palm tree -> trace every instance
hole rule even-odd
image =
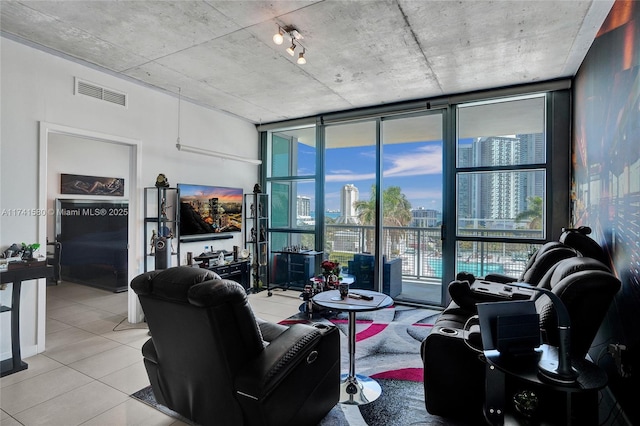
[[[529,229],[542,229],[543,205],[543,200],[541,196],[528,197],[528,209],[519,213],[514,220],[517,222],[525,220],[529,220]]]
[[[392,186],[383,191],[383,223],[387,226],[406,226],[410,223],[412,218],[411,209],[411,204],[398,186]]]
[[[396,227],[403,227],[408,225],[412,219],[411,210],[411,205],[399,186],[391,186],[383,191],[382,197],[383,203],[383,226]],[[375,225],[376,219],[376,208],[375,210],[377,192],[375,183],[371,188],[370,197],[368,201],[358,201],[354,203],[361,224],[366,225]],[[404,232],[397,230],[384,230],[385,235],[391,242],[393,251],[404,236]],[[366,248],[370,250],[373,245],[373,229],[365,229],[365,236],[367,243]]]
[[[412,218],[410,202],[402,192],[400,187],[393,186],[386,189],[383,193],[383,226],[394,227],[406,227],[410,223]],[[406,232],[399,229],[389,230],[388,228],[385,232],[385,237],[391,244],[391,254],[398,254],[400,242],[406,237]]]
[[[371,225],[375,224],[376,218],[376,186],[374,183],[371,187],[370,197],[368,201],[361,200],[354,202],[353,205],[357,213],[360,224],[365,225]],[[364,251],[370,251],[373,246],[373,236],[374,230],[367,228],[364,229],[365,235],[365,244]]]

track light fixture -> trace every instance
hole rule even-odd
[[[294,52],[296,47],[295,43],[292,39],[292,43],[291,46],[286,49],[287,53],[291,56],[294,56]]]
[[[283,43],[284,39],[284,34],[283,30],[279,25],[278,28],[278,32],[273,36],[273,40],[276,45],[280,45]]]
[[[297,60],[297,64],[301,65],[306,64],[306,57],[305,59],[306,48],[299,42],[304,38],[297,29],[291,25],[283,26],[278,25],[278,32],[273,35],[273,40],[275,44],[280,45],[284,42],[284,38],[285,34],[291,39],[291,44],[286,50],[290,56],[294,56],[296,47],[299,45],[303,50],[299,55]]]
[[[304,56],[305,52],[306,54],[306,50],[307,49],[303,48],[303,52],[299,53],[299,55],[297,60],[297,64],[302,65],[306,64],[306,60]]]

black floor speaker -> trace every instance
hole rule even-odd
[[[155,242],[155,270],[167,269],[171,264],[171,249],[169,241],[164,237],[158,237]]]

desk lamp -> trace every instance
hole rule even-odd
[[[570,346],[570,317],[565,305],[557,295],[551,291],[546,289],[513,283],[509,283],[510,286],[536,291],[549,297],[554,306],[556,313],[558,325],[559,338],[558,351],[558,361],[546,359],[541,359],[538,366],[541,377],[553,383],[569,385],[575,383],[578,375],[571,365]]]

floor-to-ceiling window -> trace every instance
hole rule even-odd
[[[275,252],[309,249],[316,250],[316,232],[315,223],[317,179],[317,161],[316,126],[307,126],[292,129],[284,129],[269,133],[267,138],[266,191],[270,198],[270,215],[269,234],[271,274],[270,283],[274,285],[286,284],[289,279],[288,271],[290,267],[286,262],[291,259]]]
[[[528,258],[544,239],[546,234],[548,196],[547,177],[546,96],[542,94],[528,97],[503,99],[492,101],[457,105],[457,124],[455,190],[456,220],[456,272],[465,271],[481,277],[489,273],[501,273],[516,277],[521,273]]]
[[[350,262],[368,255],[376,257],[376,272],[381,275],[385,263],[396,260],[401,266],[401,290],[394,298],[399,301],[441,305],[447,303],[446,285],[460,270],[480,276],[493,271],[518,277],[532,252],[543,243],[559,235],[561,227],[568,224],[569,91],[564,89],[514,97],[496,96],[481,101],[477,94],[469,103],[461,96],[432,108],[430,103],[386,110],[382,108],[319,117],[313,126],[291,129],[273,123],[265,133],[267,162],[264,176],[272,201],[271,250],[298,245],[323,251],[323,257],[340,263],[348,274]],[[382,277],[378,276],[374,285],[382,290]]]
[[[348,268],[348,262],[353,260],[354,253],[375,253],[375,201],[371,209],[357,207],[376,195],[372,191],[376,182],[376,131],[377,125],[375,119],[360,122],[331,125],[325,128],[325,161],[324,194],[325,212],[324,233],[325,239],[324,248],[328,258]]]
[[[442,296],[442,274],[437,274],[432,265],[435,260],[442,261],[442,247],[440,243],[440,229],[442,218],[443,117],[441,112],[422,112],[412,114],[383,116],[327,125],[325,131],[325,164],[324,195],[325,205],[324,248],[327,258],[342,265],[344,271],[354,277],[358,286],[377,286],[392,294],[395,299],[440,305]],[[374,282],[374,254],[381,254],[382,260],[379,282]],[[381,233],[375,232],[378,221],[382,223]]]
[[[395,288],[395,300],[434,304],[441,304],[443,274],[438,272],[443,260],[441,233],[443,203],[443,112],[405,116],[392,116],[382,120],[381,138],[382,146],[382,234],[383,240],[382,251],[386,261],[383,266],[384,280],[398,281],[397,277],[392,276],[402,270],[401,286]]]

